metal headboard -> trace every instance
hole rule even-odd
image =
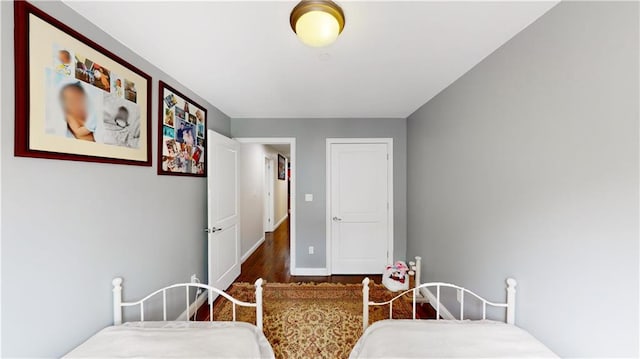
[[[376,303],[369,300],[369,278],[365,278],[362,282],[363,286],[363,329],[367,328],[369,324],[369,306],[378,306],[389,305],[389,319],[393,319],[393,302],[403,296],[411,292],[412,294],[412,318],[416,320],[416,305],[417,299],[423,298],[419,290],[423,288],[427,289],[435,287],[436,291],[435,298],[436,320],[440,320],[440,300],[441,288],[454,288],[460,292],[460,320],[464,320],[464,315],[465,293],[469,294],[482,302],[482,320],[486,319],[486,312],[487,306],[502,308],[506,308],[506,323],[511,324],[515,324],[515,310],[516,280],[512,278],[506,279],[506,285],[507,299],[506,303],[498,303],[487,300],[470,290],[460,286],[448,283],[440,282],[432,282],[419,284],[420,272],[420,257],[416,257],[418,264],[415,268],[416,272],[416,287],[403,292],[388,301]]]
[[[199,288],[208,291],[209,298],[213,298],[214,293],[223,297],[232,303],[233,321],[236,321],[236,306],[248,307],[252,307],[256,308],[256,324],[258,328],[262,330],[263,326],[263,316],[262,289],[263,279],[258,279],[255,283],[255,289],[256,303],[251,303],[238,300],[221,290],[208,285],[197,283],[183,283],[171,285],[160,289],[135,302],[122,302],[122,278],[114,278],[112,282],[113,286],[113,303],[114,325],[122,325],[122,315],[123,307],[140,306],[140,321],[144,321],[144,302],[158,294],[162,293],[163,307],[163,320],[167,321],[167,290],[171,289],[184,287],[185,291],[187,322],[191,316],[190,309],[189,288]],[[213,301],[209,300],[209,320],[213,322]]]

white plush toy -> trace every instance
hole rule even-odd
[[[398,261],[393,265],[387,265],[384,272],[382,280],[383,285],[389,290],[395,292],[404,290],[408,290],[409,286],[409,274],[410,270],[404,261]]]

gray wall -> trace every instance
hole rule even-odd
[[[122,275],[125,280],[124,297],[131,300],[169,283],[188,281],[193,272],[206,281],[206,238],[202,230],[206,225],[206,179],[157,176],[155,166],[158,80],[163,79],[208,109],[209,127],[228,135],[230,131],[229,119],[213,106],[191,92],[59,2],[37,3],[39,7],[122,57],[152,76],[152,130],[154,167],[143,167],[22,158],[13,157],[14,110],[13,39],[13,2],[2,2],[1,34],[2,78],[1,138],[2,146],[2,328],[2,357],[26,356],[31,357],[60,356],[112,321],[111,278]]]
[[[243,256],[258,242],[265,236],[264,225],[263,221],[264,207],[265,146],[261,144],[246,143],[240,145],[239,156],[239,197],[241,218],[240,223],[241,251],[241,256]]]
[[[504,278],[512,276],[519,280],[516,322],[562,356],[638,356],[638,133],[639,65],[638,3],[562,2],[408,118],[408,255],[423,255],[425,279],[457,282],[495,300],[504,299]]]
[[[325,184],[326,180],[326,138],[382,137],[394,139],[394,258],[404,259],[406,250],[406,121],[402,119],[377,119],[351,118],[341,119],[333,118],[331,119],[231,119],[231,130],[233,137],[296,137],[296,173],[297,177],[296,188],[297,233],[296,246],[296,266],[300,268],[324,268],[326,260],[325,246],[326,242],[326,200]],[[314,202],[304,202],[304,193],[311,193],[314,197]],[[315,246],[315,254],[308,255],[308,246]]]

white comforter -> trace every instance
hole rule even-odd
[[[274,358],[274,354],[270,345],[262,332],[255,326],[247,323],[237,322],[133,322],[118,326],[111,326],[102,330],[65,356],[67,358],[179,358]]]
[[[375,323],[368,328],[359,340],[351,353],[350,358],[393,358],[464,357],[468,358],[525,357],[537,358],[556,357],[556,355],[527,332],[513,325],[492,321],[406,320],[384,320]]]

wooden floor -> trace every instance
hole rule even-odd
[[[292,276],[289,269],[290,259],[290,252],[289,221],[287,218],[274,232],[266,233],[264,243],[242,264],[241,271],[242,273],[236,282],[248,282],[252,283],[259,278],[263,278],[267,282],[289,283],[294,282],[319,282],[342,283],[361,283],[364,278],[368,277],[378,283],[381,282],[381,275],[338,275],[313,277],[309,276]]]
[[[274,232],[266,233],[265,242],[242,264],[241,271],[242,273],[235,282],[247,282],[251,283],[255,282],[258,278],[262,278],[268,282],[288,283],[297,282],[318,282],[341,283],[361,283],[365,276],[377,283],[381,283],[381,275],[337,275],[313,277],[307,276],[291,276],[289,267],[290,259],[289,222],[287,218]],[[422,304],[417,306],[417,317],[423,319],[435,319],[436,315],[435,311],[431,305],[427,304]],[[209,313],[206,303],[197,311],[196,320],[209,320]]]

